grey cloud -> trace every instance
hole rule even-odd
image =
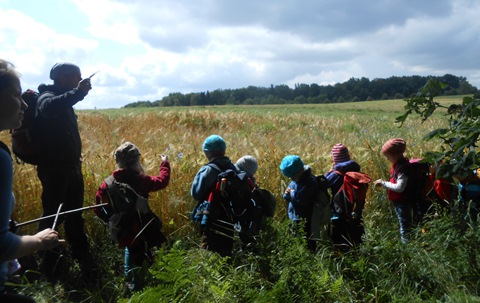
[[[478,50],[480,46],[480,38],[478,34],[480,5],[476,0],[440,0],[436,1],[400,0],[376,0],[354,1],[348,0],[260,1],[256,0],[234,1],[201,0],[185,2],[181,1],[157,1],[137,0],[128,5],[133,9],[132,17],[139,26],[139,37],[152,48],[167,51],[186,58],[198,56],[197,60],[178,63],[175,68],[167,73],[150,73],[147,69],[136,73],[140,79],[137,87],[127,89],[130,94],[138,94],[138,101],[158,91],[187,93],[218,89],[285,84],[305,75],[316,77],[323,74],[333,74],[339,78],[327,80],[341,82],[351,77],[366,77],[370,79],[423,73],[422,75],[448,73],[465,76],[475,85],[480,85]],[[223,62],[210,61],[207,56],[218,51],[222,56]],[[263,65],[259,71],[248,63]],[[161,66],[162,62],[151,62],[156,67]],[[142,79],[141,73],[150,79]]]

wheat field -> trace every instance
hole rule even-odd
[[[191,183],[197,171],[207,161],[201,149],[204,139],[211,134],[218,134],[227,141],[227,154],[234,162],[240,157],[247,154],[255,156],[260,163],[256,177],[259,184],[273,192],[279,198],[275,218],[282,221],[286,216],[286,205],[281,199],[281,194],[290,180],[282,176],[278,167],[283,157],[289,154],[297,154],[310,166],[315,174],[326,173],[331,167],[330,149],[333,145],[340,142],[348,146],[352,158],[362,165],[362,169],[374,179],[388,177],[389,165],[379,152],[384,142],[393,137],[403,137],[407,142],[407,157],[421,157],[423,152],[440,148],[438,142],[424,142],[421,138],[431,130],[445,123],[447,118],[439,114],[424,123],[413,117],[402,127],[394,123],[394,118],[402,113],[402,100],[392,101],[359,102],[350,104],[300,105],[186,108],[164,108],[125,110],[77,111],[80,130],[83,143],[83,171],[85,182],[85,206],[94,205],[94,195],[99,185],[115,168],[113,152],[123,141],[130,141],[139,147],[146,173],[152,175],[157,173],[161,154],[167,154],[172,168],[171,181],[166,189],[151,194],[149,200],[150,207],[163,219],[166,236],[179,237],[195,232],[188,216],[196,202],[189,195]],[[19,223],[41,216],[41,189],[34,166],[15,162],[14,191],[17,201],[14,217]],[[94,217],[91,211],[85,211],[87,229]],[[9,143],[9,132],[3,132],[0,137],[2,141]],[[23,232],[30,232],[36,229],[35,223],[22,229]],[[372,195],[378,195],[383,193],[370,191],[368,198],[372,201]]]

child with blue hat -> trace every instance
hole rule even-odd
[[[330,220],[329,196],[322,190],[321,190],[316,177],[312,172],[310,167],[305,165],[299,156],[295,155],[289,155],[284,157],[280,165],[280,169],[283,175],[292,180],[288,187],[283,194],[283,199],[289,203],[288,210],[288,216],[294,223],[300,223],[303,219],[305,222],[304,233],[308,240],[307,243],[310,250],[315,252],[316,246],[316,242],[321,236],[321,230]]]
[[[201,246],[206,249],[217,252],[222,256],[230,256],[232,253],[234,232],[231,226],[227,224],[230,220],[227,213],[223,208],[219,207],[212,209],[213,206],[208,203],[209,196],[216,184],[218,175],[222,172],[228,169],[237,170],[235,166],[232,162],[226,155],[226,142],[222,137],[216,134],[212,134],[205,139],[202,146],[202,149],[206,157],[209,162],[200,168],[193,180],[190,193],[193,198],[197,201],[197,205],[194,210],[195,214],[199,209],[210,208],[203,211],[207,217],[201,224],[202,242]],[[213,218],[212,213],[217,215]]]

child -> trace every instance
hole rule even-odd
[[[266,225],[266,220],[268,217],[273,218],[277,202],[275,196],[268,190],[260,187],[256,182],[255,175],[258,169],[258,162],[256,158],[250,155],[246,155],[238,159],[235,165],[238,170],[245,171],[255,185],[255,187],[252,193],[252,200],[256,203],[250,216],[252,220],[249,224],[250,226],[244,230],[249,230],[249,234],[245,235],[241,233],[240,236],[244,244],[256,243],[254,237],[258,235],[259,231],[265,229]]]
[[[250,155],[246,155],[240,158],[239,158],[235,164],[236,168],[239,170],[245,171],[248,175],[248,176],[255,184],[255,175],[258,169],[258,162],[256,158]]]
[[[381,179],[374,181],[374,186],[379,187],[384,186],[387,190],[389,199],[394,205],[399,222],[400,228],[401,240],[405,245],[408,241],[412,221],[411,186],[408,181],[411,174],[411,167],[407,158],[405,158],[403,154],[406,150],[406,141],[400,138],[394,138],[387,141],[382,147],[381,152],[392,165],[390,172],[390,178],[387,182]]]
[[[153,263],[151,250],[154,246],[159,247],[167,241],[161,231],[162,224],[160,220],[150,209],[148,205],[144,205],[145,211],[139,211],[131,210],[125,217],[126,224],[118,233],[117,241],[120,248],[125,248],[125,274],[127,278],[127,282],[133,289],[137,289],[141,287],[141,282],[135,280],[142,278],[135,275],[133,265],[137,268],[141,268],[146,260],[149,264]],[[147,199],[150,192],[159,190],[164,188],[168,185],[170,177],[170,166],[167,156],[161,154],[161,159],[160,170],[158,176],[150,176],[146,175],[140,161],[140,152],[136,145],[129,142],[125,142],[116,150],[114,154],[118,169],[112,173],[113,178],[118,182],[127,184],[132,189],[139,195]],[[105,203],[109,203],[109,205],[101,208],[94,208],[95,214],[105,221],[112,223],[112,219],[118,218],[118,214],[114,211],[113,196],[113,190],[107,179],[101,185],[96,194],[96,204]]]
[[[200,211],[206,214],[206,220],[200,224],[202,239],[201,247],[211,251],[217,252],[220,256],[231,256],[233,252],[234,236],[235,229],[231,227],[233,224],[232,207],[226,208],[221,201],[210,201],[210,195],[215,188],[219,174],[228,170],[232,170],[237,171],[237,169],[230,159],[226,154],[226,141],[219,135],[213,134],[206,138],[202,146],[205,156],[209,162],[200,168],[193,180],[190,192],[191,196],[198,202],[192,214],[198,213],[198,210],[208,204],[209,209]]]
[[[289,203],[288,210],[288,216],[293,222],[298,223],[302,220],[305,220],[305,226],[304,233],[307,238],[308,247],[311,251],[315,251],[316,247],[316,241],[320,236],[320,232],[321,226],[329,223],[330,217],[329,196],[321,190],[316,177],[312,172],[310,167],[304,165],[300,157],[293,155],[289,155],[284,157],[280,165],[280,169],[283,175],[292,180],[288,187],[284,192],[283,199]],[[314,212],[314,204],[320,205],[320,213]]]
[[[362,222],[362,214],[361,209],[357,215],[357,220],[354,222],[349,221],[344,214],[341,213],[334,199],[335,195],[343,184],[345,172],[360,172],[361,167],[358,163],[350,159],[349,149],[344,145],[339,143],[334,145],[331,151],[333,166],[331,170],[325,174],[328,182],[328,186],[331,190],[332,198],[331,238],[336,247],[340,249],[347,249],[353,245],[357,245],[361,243],[361,238],[364,232],[364,228]]]

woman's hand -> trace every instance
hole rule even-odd
[[[36,237],[39,241],[41,245],[41,250],[48,250],[53,248],[63,243],[65,243],[65,240],[61,239],[59,239],[59,237],[58,232],[50,228],[48,228],[37,233],[34,237]]]

